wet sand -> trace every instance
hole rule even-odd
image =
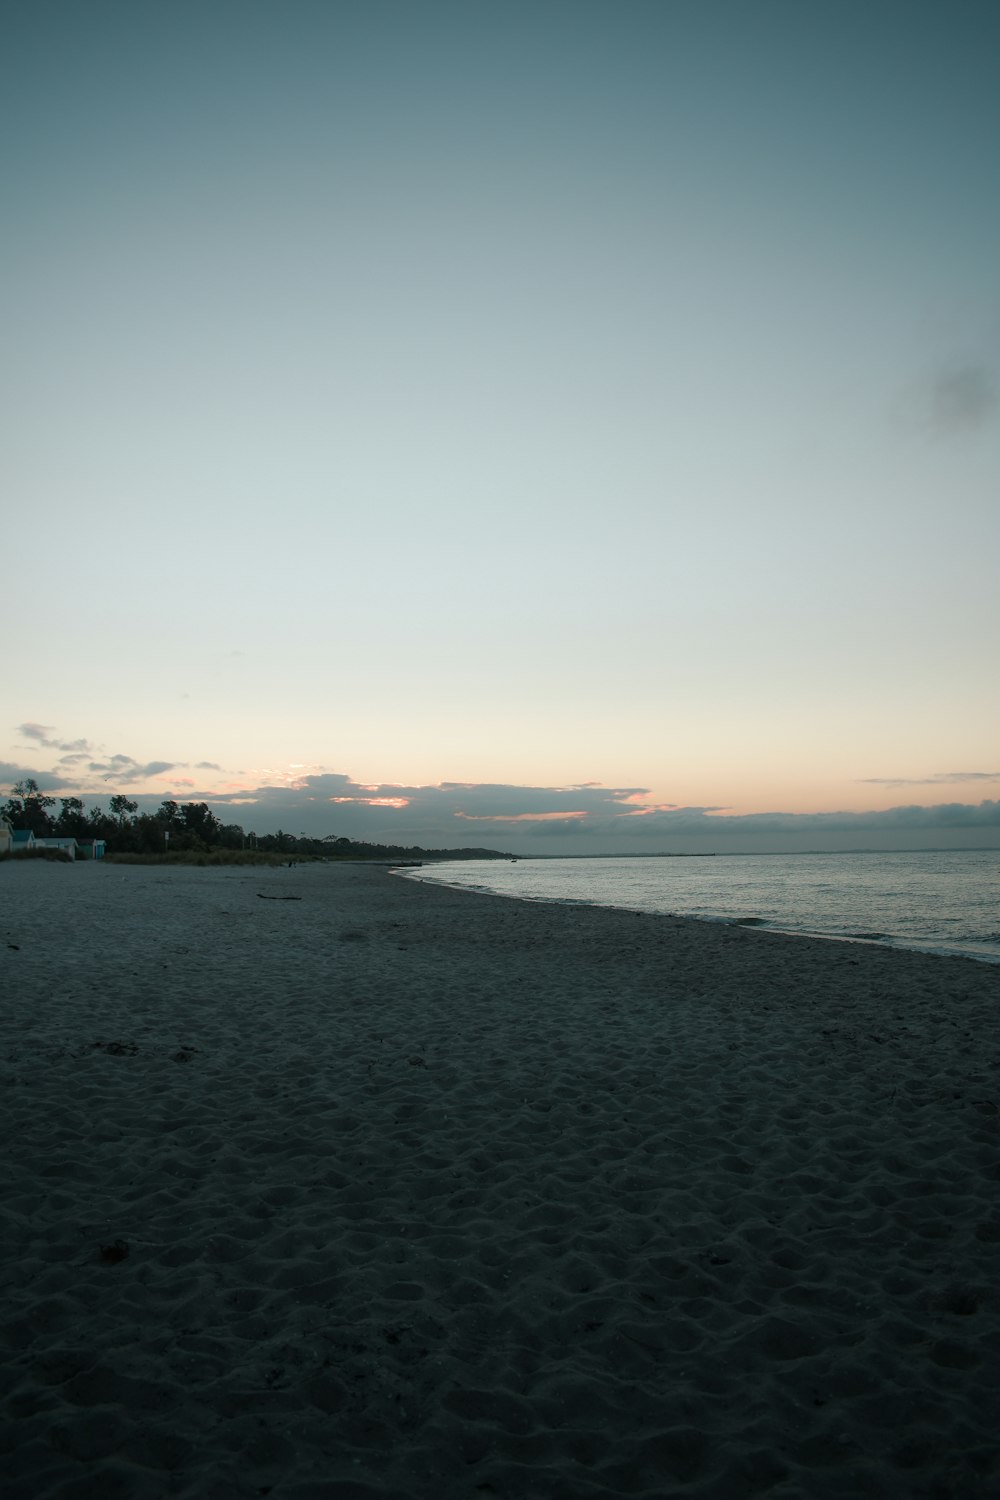
[[[263,869],[0,865],[0,1121],[4,1138],[1,1470],[8,1500],[277,1496],[277,1500],[609,1500],[614,1497],[1000,1496],[1000,1043],[1000,967],[631,913],[527,904],[420,884],[360,866]]]

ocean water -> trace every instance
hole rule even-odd
[[[666,858],[563,859],[447,862],[405,872],[414,878],[529,900],[583,903],[729,922],[838,939],[855,938],[891,946],[965,956],[1000,964],[1000,850],[963,852],[742,855]]]

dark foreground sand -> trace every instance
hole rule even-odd
[[[0,1122],[7,1161],[2,1202],[3,1493],[6,1500],[180,1496],[293,1500],[586,1500],[590,1497],[1000,1496],[1000,1150],[998,1104],[1000,968],[596,909],[530,906],[427,886],[359,867],[252,870],[12,866],[0,865]]]

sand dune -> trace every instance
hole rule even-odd
[[[975,963],[617,912],[516,903],[405,881],[365,867],[234,870],[0,865],[1,1109],[8,1162],[3,1199],[3,1471],[8,1500],[274,1496],[282,1500],[593,1500],[621,1496],[1000,1496],[1000,1304],[999,969]]]

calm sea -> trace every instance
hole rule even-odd
[[[662,858],[565,859],[449,862],[406,872],[414,878],[529,900],[593,904],[731,922],[833,938],[859,938],[891,946],[967,956],[1000,964],[1000,850],[960,852],[765,855]]]

